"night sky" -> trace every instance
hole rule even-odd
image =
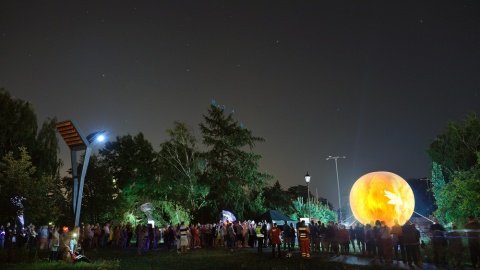
[[[32,102],[40,123],[49,117],[56,117],[60,121],[74,119],[86,134],[99,130],[108,130],[110,139],[120,135],[144,133],[156,150],[167,137],[164,130],[173,127],[173,121],[183,121],[194,127],[200,139],[199,125],[213,100],[230,111],[235,109],[235,118],[268,142],[259,144],[255,151],[262,156],[261,170],[274,175],[284,188],[305,183],[304,176],[309,171],[312,191],[338,205],[335,162],[324,160],[330,155],[348,157],[338,161],[343,205],[347,202],[350,189],[356,179],[369,172],[387,170],[406,178],[430,177],[430,163],[425,151],[432,139],[444,130],[449,121],[460,121],[470,112],[480,113],[480,1],[165,1],[25,1],[7,0],[0,3],[0,84],[15,97]],[[67,165],[61,170],[64,175],[70,163],[69,151],[60,136],[61,157]]]

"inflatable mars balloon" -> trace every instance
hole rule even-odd
[[[350,193],[350,203],[352,212],[356,219],[363,224],[374,222],[377,220],[384,221],[389,226],[394,225],[396,219],[402,225],[406,223],[413,213],[415,204],[413,192],[411,188],[405,180],[396,174],[388,172],[373,172],[365,175],[358,179],[353,186]]]

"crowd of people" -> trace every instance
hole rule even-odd
[[[28,226],[20,227],[16,224],[12,226],[8,221],[6,225],[0,225],[0,244],[2,249],[8,249],[9,261],[15,252],[20,251],[28,254],[32,254],[41,259],[46,259],[53,261],[62,260],[68,262],[73,262],[77,260],[92,262],[85,256],[80,254],[76,247],[78,247],[79,227],[69,232],[68,227],[61,227],[53,225],[45,225],[35,229],[34,225],[30,223]]]
[[[139,224],[135,226],[129,224],[113,226],[110,222],[103,224],[82,224],[70,231],[65,227],[46,225],[36,229],[33,224],[20,228],[9,223],[0,226],[0,240],[1,248],[12,248],[37,251],[41,254],[48,254],[49,260],[80,261],[92,262],[86,257],[89,252],[108,246],[125,250],[134,245],[138,252],[164,247],[169,250],[176,250],[179,254],[204,247],[225,247],[231,251],[241,248],[255,248],[259,253],[270,247],[273,257],[284,256],[299,247],[302,257],[310,257],[310,253],[322,253],[328,256],[336,256],[353,254],[372,258],[390,264],[394,259],[409,264],[422,265],[421,251],[427,247],[421,237],[419,229],[414,223],[399,225],[397,221],[390,227],[378,220],[371,224],[361,224],[357,222],[348,226],[330,221],[326,224],[312,221],[306,225],[305,221],[291,222],[285,221],[281,224],[264,221],[250,221],[219,222],[215,224],[193,224],[187,225],[183,222],[176,225],[170,224],[164,227]],[[480,224],[473,216],[461,231],[456,225],[448,232],[435,218],[428,229],[433,256],[433,262],[438,265],[447,263],[446,258],[450,258],[454,268],[461,266],[461,259],[465,250],[462,239],[467,238],[468,248],[473,266],[478,267],[480,256]]]

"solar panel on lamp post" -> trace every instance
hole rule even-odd
[[[105,131],[99,131],[92,133],[87,136],[84,136],[83,132],[79,129],[75,122],[71,120],[67,120],[56,124],[57,130],[69,148],[71,153],[72,174],[73,182],[73,196],[72,200],[73,208],[73,212],[75,217],[75,221],[74,225],[75,227],[79,225],[84,183],[89,161],[93,147],[96,141],[103,141]],[[77,160],[77,151],[85,151],[82,171],[79,180],[77,170],[78,165]]]

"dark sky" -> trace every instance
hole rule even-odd
[[[312,177],[311,184],[312,191],[338,205],[335,163],[324,159],[330,155],[347,156],[338,162],[343,204],[347,202],[350,189],[356,179],[369,172],[387,170],[406,178],[430,177],[430,163],[425,151],[432,139],[443,131],[449,121],[460,121],[470,112],[480,112],[480,1],[154,1],[25,1],[7,0],[0,3],[0,84],[14,96],[32,102],[40,122],[50,117],[75,120],[86,134],[99,130],[109,130],[109,137],[143,132],[156,149],[167,137],[164,131],[176,120],[188,123],[197,129],[212,100],[235,112],[236,119],[268,141],[255,149],[262,156],[261,169],[274,175],[284,188],[305,183],[304,176],[307,170]],[[70,163],[68,147],[61,141],[61,154],[66,164]]]

